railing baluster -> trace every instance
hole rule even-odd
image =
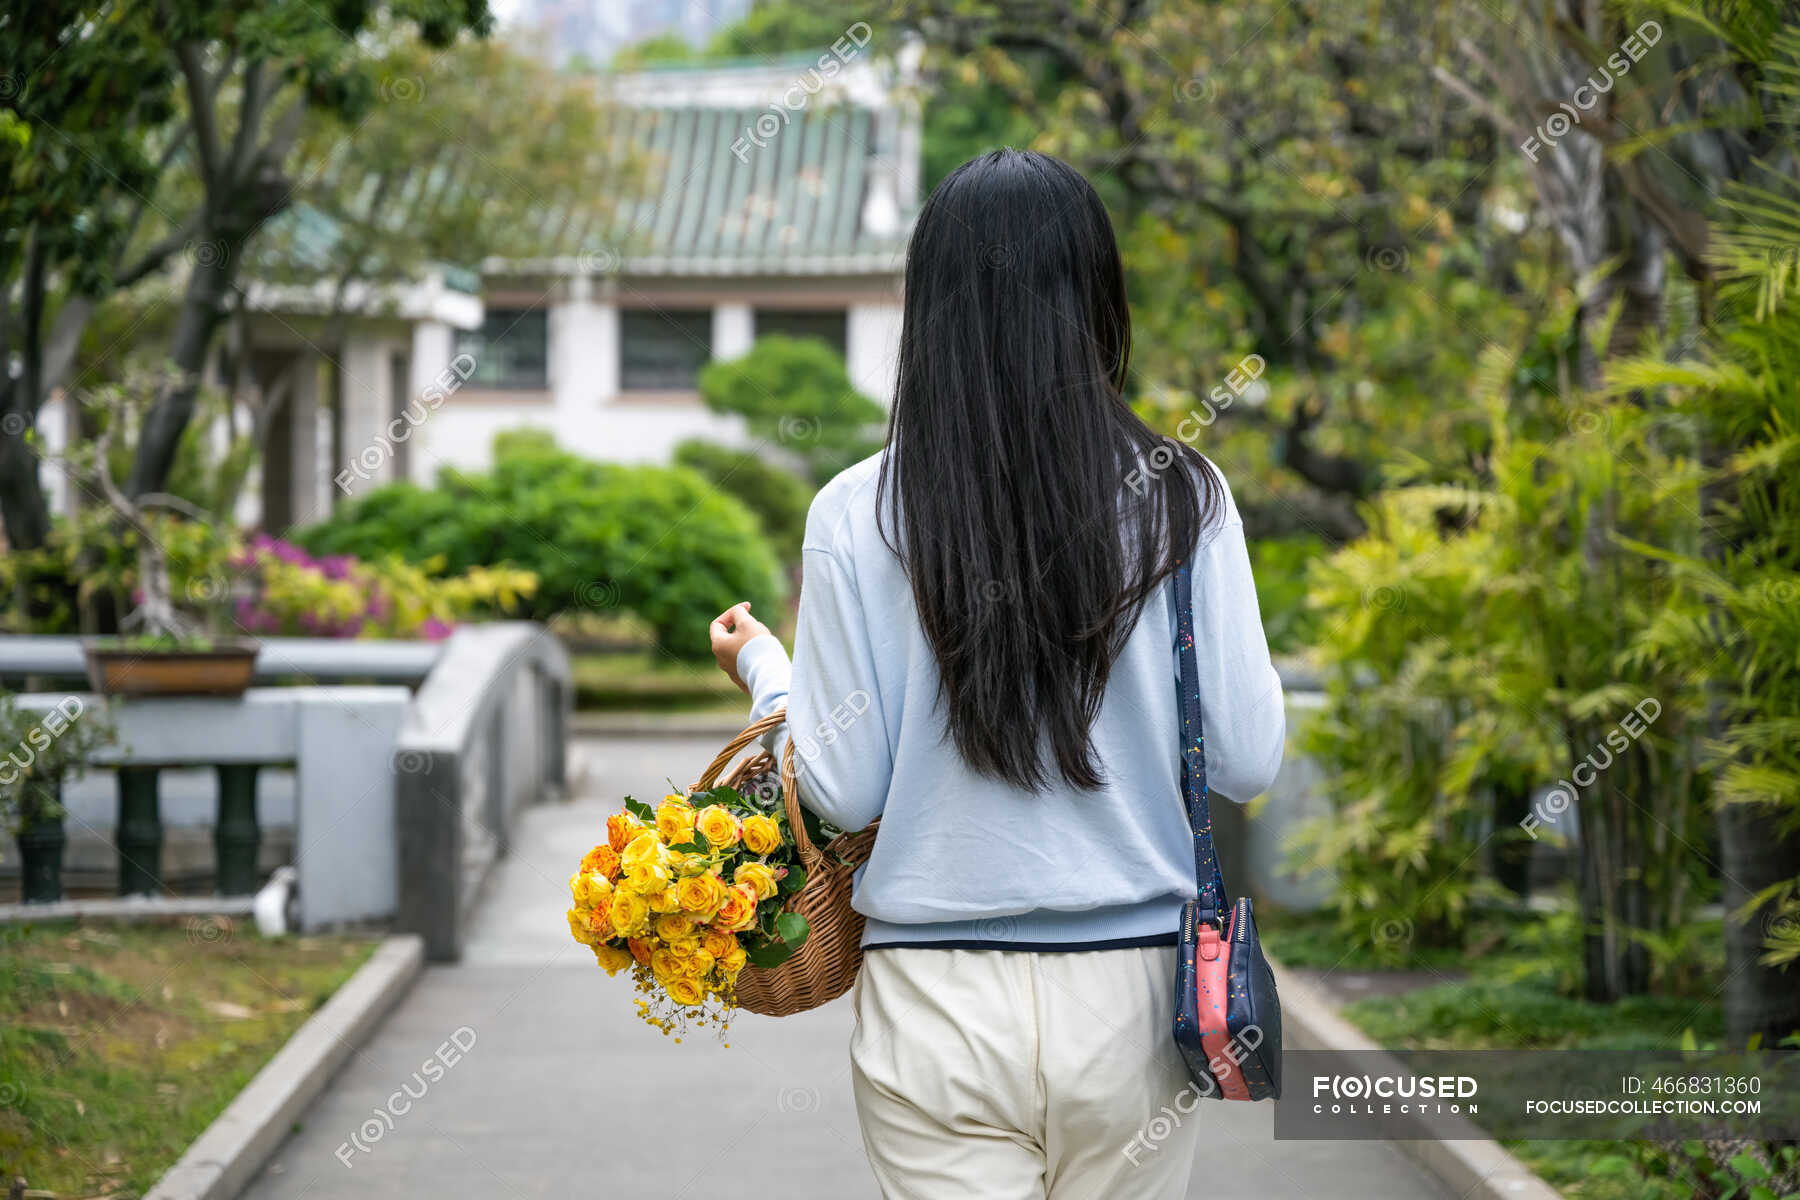
[[[256,800],[258,767],[253,764],[222,764],[217,767],[218,785],[218,809],[215,826],[216,891],[224,897],[256,893],[261,881],[258,864],[260,837]]]
[[[160,895],[163,891],[159,868],[163,829],[159,814],[158,767],[122,766],[118,770],[119,811],[116,832],[119,855],[119,895]]]

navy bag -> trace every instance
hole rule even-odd
[[[1238,1100],[1280,1098],[1281,1014],[1274,978],[1257,936],[1250,898],[1241,896],[1233,905],[1226,892],[1211,830],[1192,611],[1191,564],[1183,562],[1174,574],[1180,662],[1178,701],[1182,736],[1184,804],[1194,840],[1197,897],[1184,906],[1176,981],[1174,1039],[1202,1096]]]

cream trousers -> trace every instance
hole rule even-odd
[[[1059,953],[891,948],[867,952],[854,996],[856,1027],[850,1044],[855,1097],[866,1154],[887,1200],[1095,1200],[1119,1197],[1175,1200],[1185,1195],[1206,1110],[1193,1102],[1186,1070],[1171,1038],[1174,946]]]

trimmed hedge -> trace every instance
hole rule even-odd
[[[341,507],[329,520],[294,534],[292,539],[315,553],[377,558],[394,553],[411,562],[437,561],[450,573],[506,563],[535,573],[538,590],[521,604],[522,615],[541,620],[568,611],[627,610],[653,627],[660,650],[692,660],[708,654],[707,625],[714,616],[737,601],[752,600],[760,612],[773,613],[784,596],[780,566],[754,516],[691,469],[597,463],[559,449],[548,435],[529,431],[498,436],[493,470],[483,473],[443,470],[435,488],[400,483],[376,489]]]

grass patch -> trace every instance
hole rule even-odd
[[[1281,913],[1265,918],[1257,929],[1272,956],[1287,967],[1364,972],[1395,970],[1424,971],[1422,987],[1350,1002],[1340,1013],[1380,1045],[1391,1049],[1677,1049],[1689,1029],[1702,1047],[1724,1038],[1723,1004],[1698,980],[1722,977],[1722,967],[1663,982],[1669,994],[1631,997],[1614,1004],[1596,1004],[1579,997],[1579,926],[1572,913],[1513,914],[1474,921],[1461,947],[1424,947],[1396,937],[1372,947],[1329,913]],[[1582,1200],[1686,1200],[1696,1194],[1693,1180],[1670,1178],[1669,1164],[1652,1146],[1616,1141],[1506,1141],[1502,1144],[1564,1195]],[[1719,946],[1720,921],[1691,922],[1689,946]],[[1455,972],[1457,977],[1430,983],[1432,972]]]
[[[193,922],[122,925],[64,922],[0,926],[0,1179],[22,1174],[31,1187],[65,1195],[142,1194],[168,1168],[292,1034],[367,958],[376,944],[368,939],[308,937],[261,939],[247,923],[209,918]]]

